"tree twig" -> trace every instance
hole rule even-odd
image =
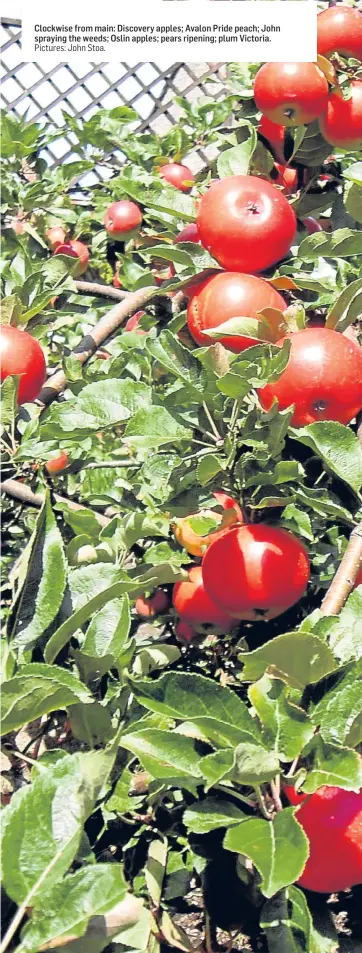
[[[99,283],[77,280],[73,283],[75,283],[76,288],[79,292],[91,295],[113,298],[117,301],[122,301],[129,297],[131,293],[122,289],[118,289],[112,286],[104,285]]]
[[[126,298],[119,302],[106,313],[92,330],[92,334],[87,334],[71,353],[83,365],[91,358],[96,351],[124,322],[128,318],[141,309],[153,298],[158,295],[158,289],[154,287],[146,287],[131,293]],[[57,370],[47,381],[34,402],[44,409],[59,395],[66,385],[66,377],[63,370]]]
[[[40,494],[36,494],[27,486],[13,479],[4,480],[0,485],[0,492],[24,504],[35,506],[40,509],[44,502],[44,497]],[[87,507],[54,493],[54,500],[58,503],[66,504],[70,510],[74,511],[87,510]],[[102,514],[92,510],[96,518],[102,527],[107,527],[112,520]]]
[[[355,584],[359,572],[362,568],[362,520],[353,530],[350,537],[347,549],[329,589],[323,600],[321,607],[321,611],[323,616],[337,615],[343,607]]]

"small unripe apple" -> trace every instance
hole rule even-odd
[[[80,547],[75,554],[73,560],[73,564],[76,565],[90,564],[91,563],[97,562],[97,552],[95,548],[89,544]]]

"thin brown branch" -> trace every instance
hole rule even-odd
[[[44,498],[42,494],[36,494],[27,486],[13,479],[4,480],[0,485],[0,492],[24,504],[35,506],[40,509],[44,502]],[[75,511],[87,510],[87,507],[54,493],[54,499],[56,503],[66,504],[70,510]],[[93,510],[91,510],[102,527],[108,526],[111,521],[109,518]]]
[[[72,353],[79,361],[83,365],[90,359],[95,352],[128,318],[141,309],[153,298],[157,295],[158,289],[154,287],[148,287],[129,294],[126,299],[119,302],[104,315],[93,329],[91,334],[85,336]],[[62,391],[66,385],[66,377],[63,371],[59,370],[49,378],[34,402],[43,408],[49,405]]]
[[[354,529],[351,533],[347,549],[335,576],[328,591],[322,602],[321,609],[323,616],[337,615],[343,607],[356,582],[357,577],[362,567],[362,520]]]
[[[98,283],[80,280],[76,280],[75,284],[77,291],[87,294],[112,298],[118,301],[122,301],[129,297],[130,292],[107,285],[105,285]]]

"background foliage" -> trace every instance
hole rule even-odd
[[[152,133],[133,135],[133,109],[100,110],[86,122],[67,119],[79,142],[79,160],[48,171],[38,152],[60,134],[8,115],[3,117],[3,321],[28,329],[42,344],[50,372],[63,366],[68,381],[64,396],[44,412],[34,403],[16,409],[16,380],[8,378],[3,385],[2,441],[4,476],[24,482],[45,499],[39,512],[3,496],[3,606],[7,630],[3,643],[3,729],[8,767],[3,799],[5,919],[12,921],[17,953],[62,949],[82,953],[156,951],[161,944],[189,951],[191,938],[181,927],[189,889],[202,886],[209,945],[214,925],[244,933],[258,949],[319,953],[347,949],[330,918],[326,897],[317,902],[295,886],[308,856],[308,843],[293,808],[280,803],[279,779],[293,776],[308,794],[324,783],[358,791],[362,783],[358,750],[362,741],[361,636],[362,587],[355,589],[339,616],[323,617],[319,607],[361,515],[362,448],[355,428],[328,421],[296,430],[290,426],[291,411],[261,411],[255,388],[281,374],[289,352],[264,343],[240,355],[229,354],[218,342],[197,350],[184,334],[185,299],[172,297],[190,277],[218,264],[198,245],[172,243],[181,228],[196,217],[196,201],[213,177],[249,172],[268,176],[274,159],[258,132],[251,86],[258,64],[231,64],[225,101],[182,102],[182,121],[162,140]],[[251,520],[277,523],[301,536],[312,561],[312,581],[303,601],[273,622],[236,625],[229,635],[204,625],[190,646],[176,641],[174,609],[145,626],[135,611],[135,597],[161,586],[169,593],[191,560],[172,536],[172,518],[206,510],[220,511],[212,492],[222,487],[240,500]],[[289,258],[268,275],[285,293],[295,323],[326,316],[328,326],[343,331],[362,314],[362,163],[356,153],[333,154],[314,124],[289,136],[287,150],[305,181],[292,200],[300,225]],[[49,254],[45,229],[60,222],[89,246],[91,257],[86,280],[111,284],[115,268],[126,292],[156,287],[140,325],[148,334],[120,331],[106,342],[107,360],[98,353],[83,369],[69,352],[111,306],[106,298],[79,290],[72,276],[73,259]],[[216,144],[219,156],[210,172],[199,177],[191,195],[180,194],[158,177],[162,160],[182,160],[195,144]],[[142,237],[126,246],[109,242],[102,221],[109,202],[128,197],[140,203],[144,217]],[[108,182],[85,192],[77,180],[103,158],[109,164],[115,144],[127,159]],[[50,479],[44,464],[63,449],[71,462],[64,474]],[[301,220],[307,215],[324,216],[326,230],[308,237]],[[346,900],[353,928],[356,891]],[[171,262],[175,275],[160,281]]]

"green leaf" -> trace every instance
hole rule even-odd
[[[299,255],[302,260],[310,261],[321,257],[328,258],[347,258],[362,254],[362,233],[348,228],[342,228],[329,233],[322,231],[309,236],[302,241],[299,247]]]
[[[156,837],[151,840],[149,847],[147,859],[145,866],[145,879],[148,892],[153,905],[158,908],[160,904],[163,882],[165,874],[167,859],[167,850],[168,846],[166,838]]]
[[[360,184],[356,184],[351,182],[346,188],[344,195],[344,203],[346,211],[356,223],[362,224],[362,188]]]
[[[260,338],[261,341],[265,340],[263,333],[264,326],[263,322],[259,321],[255,318],[251,318],[240,316],[236,316],[227,320],[221,324],[204,331],[206,335],[213,339],[223,338],[227,336],[232,337],[236,337],[240,335],[252,338]]]
[[[97,566],[97,571],[100,577],[101,587],[94,586],[100,589],[95,596],[91,597],[88,588],[79,601],[79,608],[53,633],[44,650],[44,659],[49,663],[53,662],[61,650],[75,632],[83,626],[94,613],[101,609],[109,602],[122,596],[126,593],[131,593],[136,597],[148,589],[151,590],[158,586],[177,581],[181,574],[169,564],[161,564],[146,570],[144,565],[133,578],[127,578],[105,587],[101,577],[101,568],[112,572],[116,578],[114,567],[104,566],[106,567]],[[85,578],[97,578],[92,574],[86,573]]]
[[[149,710],[170,716],[175,719],[197,722],[200,718],[202,723],[206,717],[214,722],[216,730],[230,725],[239,730],[245,738],[245,732],[252,738],[257,739],[259,734],[258,727],[251,717],[245,704],[233,691],[201,675],[172,672],[161,676],[157,681],[147,680],[131,680],[132,689],[140,704]]]
[[[95,933],[99,933],[98,952],[109,945],[111,937],[120,931],[122,925],[128,927],[137,922],[142,909],[142,901],[128,894],[122,871],[119,864],[104,863],[83,868],[65,878],[42,897],[41,903],[35,904],[30,920],[21,934],[21,950],[25,953],[35,953],[48,947],[61,948],[83,936],[90,944]]]
[[[157,360],[167,371],[188,386],[193,394],[192,398],[203,401],[206,383],[206,376],[204,370],[200,371],[200,363],[192,354],[189,350],[180,343],[170,331],[164,330],[157,339],[147,341],[147,350],[155,360]]]
[[[11,802],[3,811],[2,831],[3,883],[8,896],[19,905],[25,901],[27,906],[32,906],[59,881],[69,868],[77,853],[85,821],[92,811],[112,767],[117,750],[115,746],[105,750],[83,754],[77,753],[67,755],[35,777],[31,785],[22,788],[13,795]]]
[[[288,504],[283,511],[283,523],[286,527],[291,529],[299,535],[310,541],[314,541],[314,536],[311,521],[309,514],[293,504]]]
[[[97,745],[104,745],[111,741],[114,735],[111,716],[109,708],[103,706],[100,702],[93,700],[92,704],[85,705],[81,703],[70,705],[68,711],[71,730],[73,737],[85,743],[91,748]]]
[[[257,681],[265,672],[280,679],[290,686],[303,690],[306,685],[313,684],[337,669],[337,664],[331,651],[325,643],[316,636],[306,632],[291,632],[286,634],[278,636],[259,648],[251,652],[239,655],[239,659],[244,665],[242,677],[246,681]]]
[[[250,123],[243,122],[248,127],[249,135],[245,141],[223,152],[218,156],[217,163],[217,170],[220,179],[229,176],[247,174],[249,170],[251,159],[255,149],[257,141],[256,128]]]
[[[111,666],[120,656],[128,637],[131,621],[128,595],[123,596],[110,602],[94,615],[89,626],[81,651],[82,665],[86,664],[87,674],[94,674],[101,675],[108,671]]]
[[[196,476],[200,484],[203,486],[212,481],[216,475],[225,469],[225,459],[220,455],[212,453],[208,453],[199,460],[196,470]]]
[[[183,819],[183,823],[192,833],[199,834],[205,834],[218,829],[233,826],[243,821],[246,816],[233,802],[217,798],[209,798],[198,802],[190,807],[184,812]]]
[[[65,404],[56,404],[51,407],[40,429],[44,439],[48,436],[52,439],[65,433],[100,431],[124,422],[128,420],[142,408],[147,409],[151,400],[151,390],[147,385],[126,378],[122,380],[110,379],[94,382],[85,386],[77,397],[72,399]]]
[[[216,747],[224,748],[229,746],[233,749],[242,741],[247,741],[254,740],[258,735],[258,728],[256,724],[252,726],[253,734],[251,734],[251,728],[246,724],[244,729],[242,726],[236,726],[223,722],[219,719],[205,716],[198,717],[181,723],[176,730],[180,733],[192,737],[211,743]]]
[[[328,315],[326,323],[326,327],[342,332],[361,314],[362,306],[362,278],[358,278],[351,282],[338,297]]]
[[[201,768],[203,776],[207,782],[206,790],[211,787],[225,777],[228,778],[233,765],[233,753],[231,749],[223,750],[222,749],[209,755],[204,756],[201,761]]]
[[[284,761],[292,761],[312,738],[315,730],[314,725],[302,709],[288,700],[288,688],[279,680],[265,675],[249,688],[249,697],[263,725],[262,741],[266,748],[272,751]]]
[[[322,165],[324,161],[330,154],[330,147],[321,134],[318,121],[315,121],[304,128],[304,134],[301,142],[300,142],[294,156],[295,161],[300,163],[309,167],[313,167]],[[320,197],[310,196],[316,203]],[[301,213],[298,206],[298,215],[301,215]],[[304,215],[311,214],[308,212],[303,212]]]
[[[362,739],[362,680],[361,675],[354,666],[334,688],[326,693],[313,712],[313,721],[318,725],[323,741],[340,745],[347,744],[354,748]]]
[[[291,428],[293,438],[309,447],[321,457],[326,468],[335,474],[357,492],[362,488],[362,449],[357,437],[351,429],[337,422],[331,421],[320,421],[299,429]]]
[[[1,410],[1,433],[4,433],[7,429],[14,433],[15,422],[18,411],[17,402],[17,397],[19,377],[9,376],[2,382],[0,390]]]
[[[52,666],[41,663],[33,663],[21,667],[19,672],[3,684],[1,696],[1,727],[2,735],[15,730],[43,715],[59,709],[67,709],[69,706],[81,701],[83,705],[88,705],[94,700],[87,688],[71,672],[57,666]]]
[[[132,669],[133,674],[146,676],[155,671],[158,671],[169,666],[178,661],[181,656],[180,650],[176,646],[165,644],[158,644],[160,645],[150,647],[143,649],[137,653]]]
[[[139,758],[145,769],[155,778],[172,778],[176,776],[182,776],[194,778],[201,778],[200,761],[200,756],[195,747],[193,740],[174,733],[175,732],[149,728],[144,730],[122,736],[121,744]]]
[[[73,634],[85,624],[92,615],[114,599],[121,597],[126,592],[133,588],[128,582],[118,582],[101,591],[78,609],[60,625],[58,629],[53,633],[46,646],[44,652],[45,661],[49,663],[53,662],[61,650],[67,643]]]
[[[178,443],[181,441],[190,439],[191,435],[191,431],[178,422],[164,407],[158,406],[151,406],[138,411],[126,427],[124,439],[125,443],[132,447],[146,449],[151,449],[169,443]]]
[[[189,222],[194,222],[196,213],[195,204],[195,200],[189,195],[181,193],[173,187],[165,186],[160,193],[150,192],[143,194],[142,201],[146,208],[154,209],[166,213],[179,220],[181,218]]]
[[[207,515],[202,511],[194,516],[190,516],[187,521],[190,526],[195,533],[204,537],[206,537],[211,532],[215,531],[219,527],[219,522],[216,518],[216,515]]]
[[[229,397],[241,399],[247,395],[254,386],[260,387],[269,382],[277,380],[285,369],[288,363],[290,350],[290,342],[286,340],[281,348],[271,344],[258,344],[247,350],[248,358],[244,355],[239,359],[233,361],[230,371],[221,377],[217,384],[218,389],[224,394]]]
[[[309,852],[308,840],[303,829],[294,816],[295,808],[288,808],[276,814],[275,818],[271,822],[258,818],[248,819],[237,826],[228,830],[224,839],[224,848],[248,857],[254,863],[262,878],[260,888],[265,897],[271,897],[281,889],[297,880],[303,871]]]
[[[180,264],[192,269],[193,263],[192,256],[187,250],[189,243],[188,242],[174,245],[162,244],[151,245],[142,249],[142,255],[147,258],[150,257],[151,259],[157,257],[173,263]],[[194,247],[194,243],[190,243],[190,250]]]
[[[20,298],[13,294],[2,298],[1,317],[1,325],[12,325],[16,326],[21,316],[23,307]]]
[[[113,940],[114,953],[124,953],[125,948],[136,953],[158,953],[159,947],[157,940],[152,932],[152,928],[154,921],[150,910],[143,906],[136,925],[129,928],[125,927]],[[88,953],[94,953],[90,949]]]
[[[266,782],[270,780],[279,773],[279,759],[275,756],[273,752],[267,750],[260,745],[243,742],[236,747],[234,754],[234,760],[232,770],[230,777],[239,784],[244,785],[258,785]]]
[[[303,469],[300,464],[292,460],[285,460],[277,463],[273,469],[268,471],[255,473],[245,481],[245,487],[254,486],[270,485],[274,486],[299,480],[303,475]]]
[[[55,618],[62,602],[66,584],[66,570],[62,539],[50,502],[49,494],[47,492],[44,504],[40,511],[29,547],[29,556],[26,573],[22,588],[17,596],[9,629],[13,639],[13,646],[25,648],[37,642],[46,631]]]
[[[353,182],[353,183],[362,185],[362,161],[352,163],[347,169],[345,169],[342,174],[348,180]]]
[[[335,786],[358,793],[362,786],[362,768],[359,754],[355,751],[326,744],[325,745],[318,737],[312,749],[312,766],[303,785],[303,793],[313,794],[319,787],[324,785]]]
[[[269,953],[318,953],[311,945],[312,919],[304,893],[293,885],[278,893],[264,904],[262,911],[260,924],[266,936]]]

